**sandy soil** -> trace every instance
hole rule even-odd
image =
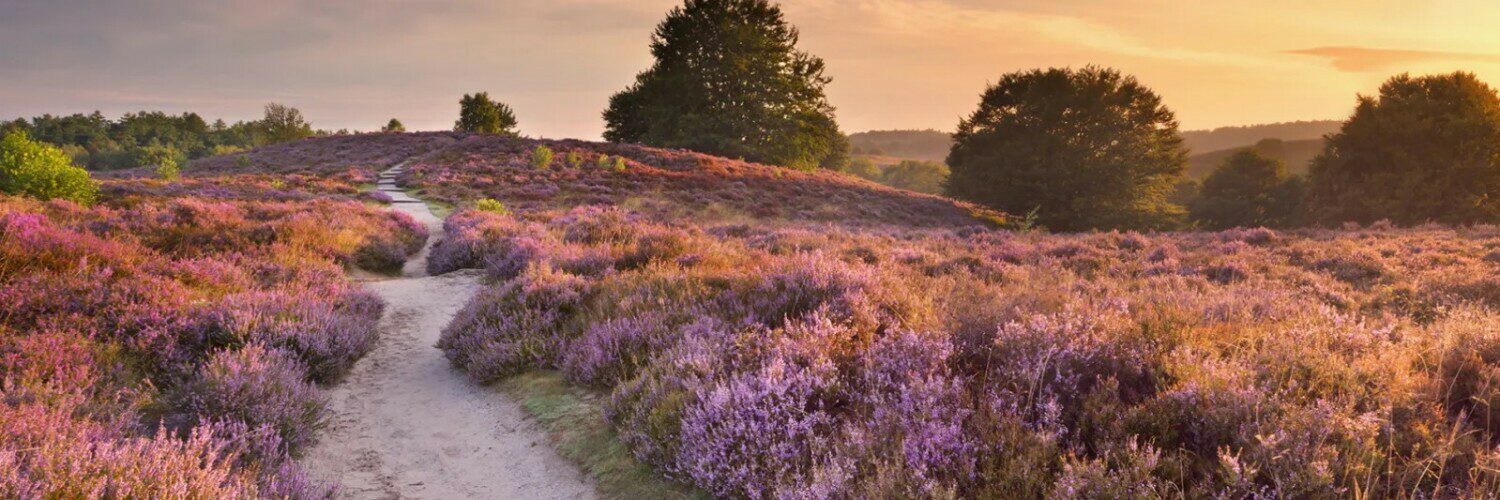
[[[593,488],[577,469],[557,455],[547,443],[545,434],[510,400],[495,390],[479,386],[454,369],[434,346],[443,327],[478,288],[479,272],[462,272],[434,277],[425,276],[426,249],[407,264],[404,277],[365,283],[389,304],[381,325],[381,338],[374,352],[360,361],[343,381],[329,390],[333,418],[302,462],[314,475],[341,482],[343,498],[470,498],[555,499],[594,498]],[[406,211],[428,226],[435,238],[441,234],[441,222],[421,203],[397,198],[394,209]],[[379,189],[395,196],[399,191],[385,174]]]

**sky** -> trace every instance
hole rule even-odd
[[[317,128],[373,130],[395,116],[413,130],[451,129],[462,93],[484,91],[514,107],[524,135],[598,139],[607,100],[652,63],[647,46],[654,26],[679,0],[318,0],[0,0],[0,118],[99,111],[111,117],[136,110],[195,111],[209,119],[256,119],[267,101],[296,106]],[[1372,94],[1390,74],[1469,71],[1500,85],[1500,3],[1489,0],[1135,0],[783,0],[786,18],[801,30],[801,48],[826,60],[830,97],[845,132],[902,128],[951,129],[977,106],[980,92],[1006,72],[1036,68],[1099,65],[1117,68],[1157,91],[1187,129],[1309,119],[1345,119],[1359,94]]]

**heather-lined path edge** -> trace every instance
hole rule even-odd
[[[467,271],[427,277],[425,260],[433,244],[442,236],[441,220],[422,202],[395,186],[401,165],[382,173],[377,188],[393,198],[393,209],[407,213],[426,226],[431,235],[424,249],[404,266],[403,277],[365,283],[388,303],[376,349],[355,366],[346,378],[328,390],[332,417],[316,443],[301,461],[314,475],[339,483],[342,498],[499,498],[564,499],[595,498],[593,486],[572,464],[558,456],[548,444],[544,431],[528,418],[520,406],[496,390],[477,385],[453,368],[434,345],[443,327],[479,288],[480,273]]]

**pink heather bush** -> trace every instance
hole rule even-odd
[[[414,220],[353,200],[357,189],[347,181],[298,177],[189,175],[177,184],[132,177],[127,172],[105,180],[96,206],[0,197],[0,368],[0,498],[60,497],[327,498],[332,491],[303,474],[288,457],[311,441],[326,411],[314,382],[334,379],[370,349],[383,304],[373,295],[352,286],[345,277],[344,268],[371,265],[386,267],[419,250],[427,234]]]
[[[500,281],[474,298],[445,333],[441,344],[454,363],[485,381],[536,368],[560,369],[571,381],[612,391],[605,414],[634,453],[663,472],[719,496],[820,498],[999,497],[1115,498],[1204,497],[1485,496],[1500,492],[1488,468],[1497,462],[1500,342],[1494,341],[1500,265],[1484,257],[1500,246],[1500,231],[1490,227],[1291,231],[1235,230],[1218,233],[1045,235],[950,229],[784,224],[699,226],[621,209],[584,208],[509,216],[461,211],[448,220],[452,268],[485,266]]]
[[[288,354],[258,345],[251,345],[235,351],[221,351],[210,358],[190,382],[179,388],[182,408],[200,417],[242,422],[252,428],[266,426],[275,430],[281,442],[291,450],[313,441],[315,431],[320,428],[327,405],[315,386],[308,382],[301,366]]]

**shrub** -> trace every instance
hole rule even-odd
[[[289,452],[312,442],[326,415],[326,402],[315,386],[305,381],[305,375],[299,365],[288,354],[252,344],[241,350],[219,352],[200,370],[195,380],[181,389],[182,406],[195,413],[198,419],[206,422],[228,420],[242,422],[252,428],[264,425],[274,429]]]
[[[554,153],[551,149],[544,145],[539,145],[533,150],[531,158],[531,166],[536,169],[546,169],[550,168],[554,157]]]
[[[29,196],[45,200],[60,198],[84,204],[91,204],[98,197],[98,185],[86,171],[73,165],[67,154],[55,147],[31,140],[25,132],[17,131],[0,138],[0,192]]]
[[[173,181],[179,179],[179,163],[183,157],[182,153],[169,146],[152,145],[134,149],[132,153],[136,167],[149,168],[158,177],[165,180]]]
[[[509,215],[510,213],[509,209],[500,201],[489,198],[483,198],[475,202],[475,209],[481,211],[501,215]]]
[[[580,169],[583,165],[583,157],[577,150],[570,150],[565,156],[565,160],[567,167],[575,170]]]

